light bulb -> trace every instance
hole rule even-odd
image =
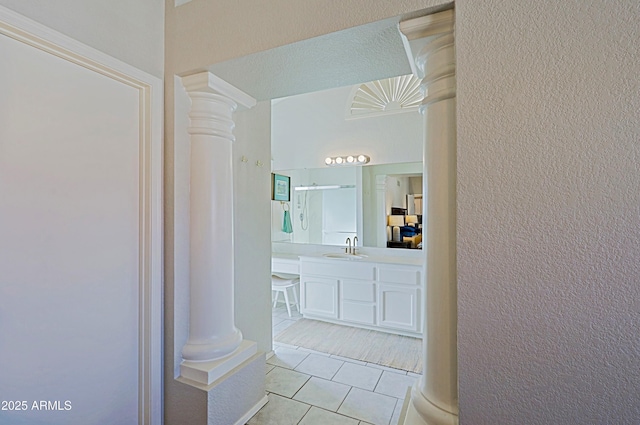
[[[336,163],[338,164],[342,164],[344,161],[345,160],[341,157],[337,157],[335,160]]]
[[[366,158],[364,155],[359,155],[357,159],[358,159],[358,162],[365,162]]]
[[[331,165],[333,161],[331,157],[327,157],[325,160],[325,164],[327,165]]]
[[[352,155],[349,155],[346,159],[347,162],[349,163],[353,163],[355,159]]]

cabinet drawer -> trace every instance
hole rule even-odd
[[[378,268],[378,281],[382,282],[412,285],[419,285],[420,281],[421,269],[410,267],[399,267],[380,265]]]
[[[347,300],[365,302],[375,302],[375,284],[371,282],[365,282],[350,280],[343,280],[341,283],[341,298]]]
[[[301,274],[308,275],[325,276],[343,279],[355,279],[374,280],[375,276],[375,266],[371,263],[359,263],[355,261],[343,260],[311,261],[306,261],[301,258],[300,265]]]
[[[346,301],[346,300],[342,302],[341,313],[341,319],[347,321],[372,325],[375,324],[376,314],[375,305]]]

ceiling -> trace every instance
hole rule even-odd
[[[400,16],[298,42],[210,66],[208,70],[260,101],[367,82],[412,73],[398,28]]]

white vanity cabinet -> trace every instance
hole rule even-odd
[[[300,289],[301,293],[301,313],[303,314],[319,316],[334,319],[338,319],[338,280],[332,278],[313,276],[306,276],[301,278],[301,285]]]
[[[301,312],[305,317],[413,336],[421,336],[421,297],[423,293],[421,279],[422,267],[418,265],[386,263],[364,259],[352,260],[300,256],[301,294]]]
[[[340,306],[343,300],[340,294],[344,292],[345,282],[348,288],[353,288],[352,285],[373,280],[374,274],[374,266],[368,263],[351,264],[351,261],[325,259],[314,257],[300,257],[301,287],[301,311],[303,315],[319,318],[342,319]]]
[[[378,298],[380,307],[378,314],[378,325],[382,327],[387,327],[393,329],[401,329],[413,332],[420,332],[420,323],[418,311],[420,305],[419,298],[421,293],[420,288],[421,273],[419,269],[410,268],[391,265],[380,265],[377,270],[378,274]]]

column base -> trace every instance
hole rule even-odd
[[[409,394],[407,394],[398,425],[458,425],[459,422],[458,415],[441,409],[426,399],[420,390],[418,381],[412,388]]]
[[[211,361],[192,361],[184,360],[180,366],[181,377],[198,384],[206,386],[210,385],[232,370],[237,367],[257,353],[257,343],[249,340],[243,340],[235,351],[223,358]]]
[[[182,349],[182,357],[185,361],[196,362],[212,362],[220,359],[225,358],[237,350],[243,339],[242,333],[238,329],[234,328],[234,332],[228,335],[223,339],[217,339],[206,344],[198,343],[193,343],[189,340]]]
[[[173,421],[177,423],[188,423],[194,425],[243,425],[265,405],[268,401],[265,389],[265,353],[259,351],[208,385],[181,376],[176,379],[178,386],[189,386],[173,393],[178,397],[172,402],[179,407],[174,412]],[[224,365],[225,370],[242,356],[253,351],[256,346],[256,342],[246,341],[247,348],[231,362]],[[220,366],[215,372],[221,371]]]

